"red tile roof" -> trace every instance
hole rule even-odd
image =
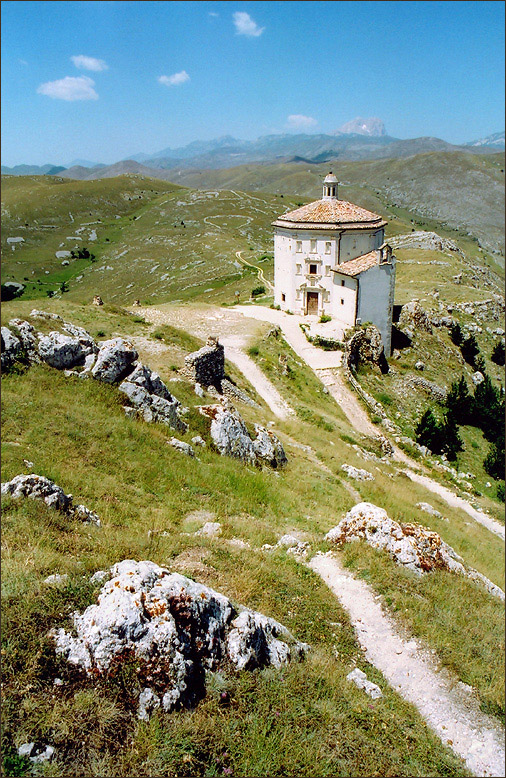
[[[292,226],[299,225],[307,227],[313,225],[341,225],[345,224],[376,227],[385,224],[382,217],[356,205],[343,200],[333,199],[325,200],[321,199],[310,203],[295,210],[281,215],[273,224],[277,226]]]
[[[367,270],[379,263],[379,252],[377,249],[366,254],[344,263],[338,265],[332,268],[333,271],[343,275],[354,277]]]

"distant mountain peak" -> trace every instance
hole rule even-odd
[[[478,147],[482,146],[496,148],[501,149],[505,147],[505,132],[501,131],[485,137],[475,140],[469,142],[464,145]]]
[[[336,132],[346,134],[355,134],[379,137],[380,136],[386,136],[386,131],[385,126],[382,120],[376,117],[364,118],[358,117],[341,126]]]

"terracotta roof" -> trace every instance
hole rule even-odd
[[[379,251],[375,250],[366,254],[332,268],[333,271],[346,276],[355,276],[369,269],[378,263],[379,255]]]
[[[281,222],[298,223],[323,225],[322,224],[339,225],[343,224],[368,223],[375,227],[379,222],[383,222],[382,217],[356,205],[343,200],[333,199],[325,200],[321,199],[310,203],[295,210],[284,214],[278,218],[275,224]]]

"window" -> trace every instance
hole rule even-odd
[[[316,275],[317,273],[317,265],[315,264],[310,264],[309,267],[309,274],[312,275]]]
[[[302,241],[296,241],[296,253],[302,253]]]
[[[282,302],[285,302],[286,301],[286,297],[284,293],[283,294],[282,292],[281,297]]]
[[[341,298],[341,305],[344,305],[344,299]]]
[[[341,286],[344,287],[345,285],[345,281],[343,280],[341,280]]]
[[[331,252],[331,243],[330,241],[326,241],[325,244],[325,254],[330,254]]]
[[[296,273],[297,275],[301,275],[302,271],[302,265],[300,264],[296,264]]]
[[[325,274],[326,276],[330,276],[331,272],[331,267],[327,265],[326,267],[325,265]]]
[[[310,243],[310,253],[316,253],[317,249],[317,241],[315,240],[311,240]]]

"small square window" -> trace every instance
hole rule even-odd
[[[341,280],[341,286],[344,287],[345,285],[345,281],[343,280]]]
[[[317,273],[317,265],[315,264],[310,264],[309,267],[309,273],[312,275],[316,275]]]
[[[325,266],[325,274],[326,276],[330,276],[331,272],[331,267],[329,266]]]
[[[310,243],[310,253],[316,253],[317,249],[317,241],[315,240],[311,240]]]
[[[344,299],[341,298],[341,305],[344,305]]]
[[[282,292],[281,297],[282,302],[285,302],[286,301],[286,297],[284,293],[283,294]]]

